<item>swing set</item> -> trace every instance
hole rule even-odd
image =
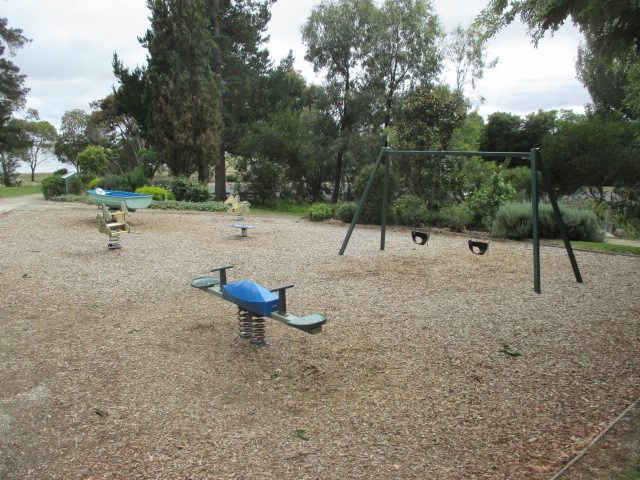
[[[344,255],[347,246],[379,168],[384,163],[384,175],[381,230],[380,250],[385,250],[385,242],[388,210],[390,169],[391,160],[396,157],[409,156],[446,156],[515,158],[529,160],[531,171],[532,235],[533,245],[533,274],[534,292],[541,294],[540,269],[540,247],[538,206],[539,202],[538,192],[537,171],[541,170],[544,183],[550,199],[556,221],[558,226],[577,282],[583,283],[581,275],[557,201],[555,194],[551,186],[549,173],[537,147],[528,152],[480,152],[458,151],[405,151],[382,147],[379,153],[340,250],[338,255]],[[473,253],[483,255],[488,249],[489,243],[469,239],[469,248]],[[427,244],[430,234],[425,232],[419,232],[414,229],[412,233],[413,241],[421,245]]]

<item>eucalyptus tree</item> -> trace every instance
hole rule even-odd
[[[465,29],[461,25],[457,25],[449,35],[445,44],[445,56],[451,64],[455,75],[455,90],[459,92],[463,92],[467,84],[475,88],[476,81],[483,78],[484,72],[487,69],[495,68],[498,62],[497,58],[491,60],[487,60],[486,38],[481,29],[476,26],[471,25]]]
[[[75,109],[65,112],[62,117],[60,129],[58,137],[54,146],[54,151],[60,162],[72,164],[77,167],[76,159],[77,155],[87,147],[91,143],[87,135],[87,130],[90,124],[90,115],[81,109]]]
[[[432,84],[442,68],[442,56],[438,43],[444,34],[436,14],[429,0],[386,0],[376,13],[374,25],[372,29],[371,52],[365,62],[367,82],[379,90],[383,101],[383,128],[389,127],[392,119],[392,111],[399,93],[416,86]]]
[[[149,105],[148,125],[150,138],[157,155],[169,168],[173,174],[188,177],[197,170],[199,165],[213,165],[217,158],[216,154],[220,145],[221,117],[218,99],[220,84],[211,67],[210,55],[216,45],[209,29],[209,13],[207,0],[147,0],[151,13],[151,24],[141,43],[148,49],[147,86],[144,96]]]
[[[373,0],[335,0],[323,2],[315,6],[301,30],[303,42],[307,47],[305,59],[312,63],[315,72],[324,71],[327,88],[335,93],[336,117],[340,139],[340,146],[336,153],[333,191],[331,197],[333,203],[337,202],[339,197],[345,153],[351,133],[357,120],[352,111],[355,101],[356,92],[362,87],[366,70],[366,65],[372,54],[372,48],[375,36],[372,28],[375,24],[377,11]]]
[[[55,126],[48,122],[41,120],[37,111],[33,109],[29,109],[27,117],[23,122],[23,131],[27,141],[23,148],[19,150],[18,155],[19,159],[28,165],[31,171],[31,181],[35,181],[35,173],[36,169],[39,165],[55,156],[54,147],[58,136]]]

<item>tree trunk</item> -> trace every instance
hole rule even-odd
[[[343,109],[340,124],[340,134],[342,142],[337,155],[334,182],[334,188],[332,194],[331,203],[336,204],[339,198],[341,179],[341,175],[343,167],[343,161],[344,153],[347,143],[344,137],[348,138],[350,129],[350,121],[347,116],[350,114],[349,107],[350,80],[348,71],[345,76],[345,92],[343,102]]]
[[[198,167],[198,181],[205,184],[209,183],[210,174],[210,170],[209,165],[204,164],[200,164]]]
[[[338,202],[340,190],[341,178],[341,174],[343,163],[343,149],[341,148],[337,155],[336,166],[334,181],[334,188],[332,194],[331,203],[335,204]]]
[[[226,201],[226,166],[225,145],[221,142],[217,161],[215,165],[215,199],[219,201]],[[222,79],[222,64],[220,47],[216,42],[216,47],[213,53],[212,64],[212,69],[219,83],[218,94],[218,102],[220,115],[224,118],[223,112],[224,106],[222,91],[223,84]],[[213,13],[213,19],[212,28],[214,37],[217,42],[220,37],[220,9],[219,0],[210,0]]]
[[[227,197],[226,190],[226,178],[225,149],[224,145],[221,145],[219,155],[219,160],[215,167],[215,196],[216,200],[220,201],[224,201]]]

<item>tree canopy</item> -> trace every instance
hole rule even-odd
[[[556,32],[569,18],[584,33],[596,39],[594,45],[600,55],[613,59],[621,52],[626,53],[631,47],[640,53],[640,5],[637,1],[623,0],[606,1],[598,0],[490,0],[489,4],[482,12],[478,21],[488,28],[489,35],[495,34],[498,30],[514,21],[517,16],[527,25],[532,39],[536,43],[546,34]]]

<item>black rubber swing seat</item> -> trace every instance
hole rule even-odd
[[[485,242],[481,242],[472,240],[469,240],[468,243],[470,251],[475,254],[480,255],[484,255],[487,251],[489,247],[489,243]]]
[[[424,245],[428,242],[429,238],[429,233],[423,232],[419,232],[415,230],[412,230],[411,235],[414,242],[415,243],[420,245]]]

